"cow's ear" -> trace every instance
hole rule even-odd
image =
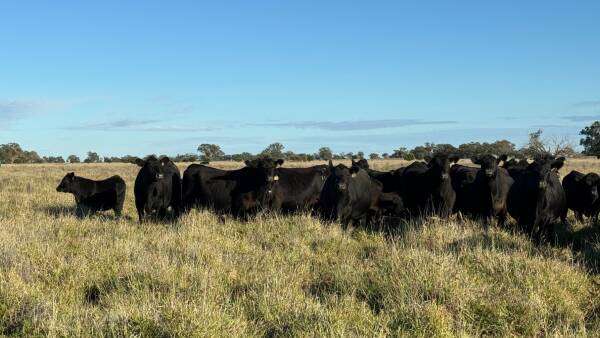
[[[145,165],[145,161],[139,158],[136,158],[135,160],[135,164],[136,164],[141,167],[143,167]]]
[[[73,172],[69,173],[68,172],[67,176],[69,179],[73,179],[75,177],[75,173]]]
[[[504,154],[500,156],[497,159],[497,164],[500,165],[500,163],[505,162],[506,162],[508,158],[507,154]]]
[[[282,159],[278,159],[278,161],[277,159],[275,163],[276,165],[277,166],[282,166],[284,162],[284,160]]]
[[[460,156],[457,154],[450,154],[448,158],[451,163],[458,163],[459,159],[460,161]]]
[[[165,165],[170,162],[170,158],[166,156],[162,158],[161,157],[161,162],[164,166]]]
[[[551,167],[553,169],[558,170],[564,166],[565,157],[561,157],[557,159],[556,159],[552,162]]]
[[[353,178],[354,176],[355,178],[356,173],[360,170],[360,167],[356,166],[352,166],[349,171],[350,171],[350,172]]]
[[[476,164],[481,165],[480,157],[479,159],[477,156],[472,156],[474,157],[470,157],[472,158],[470,159],[472,163]]]

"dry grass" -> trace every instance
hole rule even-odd
[[[193,211],[174,224],[136,224],[133,197],[133,183],[138,167],[128,164],[28,165],[0,166],[0,334],[34,336],[412,336],[598,335],[600,324],[600,278],[594,273],[600,245],[594,228],[573,223],[573,229],[563,229],[559,245],[535,247],[523,234],[469,222],[431,220],[410,222],[398,230],[386,234],[359,229],[344,231],[336,224],[325,224],[306,216],[284,217],[268,214],[246,224],[229,219],[223,224],[208,212]],[[72,197],[53,190],[66,172],[99,179],[118,173],[129,183],[123,219],[114,219],[110,212],[79,220],[74,214]],[[600,171],[597,161],[572,160],[561,173],[566,174],[572,169]],[[371,166],[381,169],[400,167],[406,161],[374,161]],[[229,168],[240,164],[217,163],[213,165]],[[317,162],[290,165],[308,166]]]

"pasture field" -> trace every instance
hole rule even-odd
[[[222,223],[208,211],[193,211],[174,223],[137,223],[132,184],[139,167],[129,164],[1,165],[0,170],[0,334],[22,336],[141,336],[145,337],[354,336],[600,336],[600,241],[597,228],[575,222],[571,214],[569,228],[560,229],[557,243],[536,246],[509,226],[505,229],[456,218],[413,220],[385,233],[367,229],[342,230],[338,224],[325,224],[307,215],[285,216],[264,214],[245,224],[228,218]],[[99,179],[119,173],[128,183],[123,219],[114,219],[112,211],[81,219],[75,217],[73,196],[54,191],[63,176],[70,170],[83,177]],[[572,169],[600,172],[600,161],[588,159],[568,160],[560,174],[565,175]],[[407,164],[399,160],[372,161],[372,168],[386,170]],[[240,167],[241,163],[214,163],[218,168]],[[288,163],[292,166],[308,166],[316,163]]]

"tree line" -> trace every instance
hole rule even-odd
[[[206,163],[213,161],[242,161],[262,157],[281,158],[291,161],[303,161],[358,158],[379,159],[395,158],[409,160],[421,160],[434,153],[441,152],[458,154],[463,158],[470,158],[485,154],[506,154],[512,157],[521,158],[532,158],[541,154],[551,154],[557,156],[575,157],[579,155],[600,156],[600,122],[596,121],[579,132],[582,137],[580,141],[583,151],[578,153],[568,139],[555,137],[545,138],[541,129],[529,134],[529,140],[523,147],[517,148],[515,144],[507,140],[500,140],[490,143],[472,142],[458,145],[426,143],[411,149],[401,147],[388,153],[371,153],[367,155],[363,151],[334,153],[329,147],[321,147],[316,153],[297,153],[285,149],[284,145],[280,143],[271,144],[258,154],[253,154],[246,152],[235,154],[225,154],[219,145],[213,144],[200,144],[197,149],[198,154],[192,153],[169,156],[174,162],[195,162],[200,161]],[[101,163],[133,163],[137,157],[129,154],[121,157],[109,156],[102,157],[97,153],[90,150],[82,161],[77,155],[71,155],[66,158],[59,156],[41,156],[35,151],[22,149],[18,143],[0,144],[0,163]]]

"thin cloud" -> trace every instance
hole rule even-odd
[[[2,100],[0,103],[0,126],[5,127],[11,122],[20,119],[24,118],[34,113],[43,109],[44,105],[39,102],[35,100]]]
[[[209,131],[216,130],[216,128],[210,127],[190,127],[176,126],[152,125],[163,121],[155,119],[136,120],[130,119],[120,119],[118,120],[98,123],[69,126],[61,129],[76,130],[90,130],[113,131],[146,132],[190,132]]]
[[[457,121],[446,120],[438,121],[429,121],[413,119],[384,119],[380,120],[343,121],[331,122],[333,121],[310,121],[288,122],[276,122],[254,123],[247,124],[250,126],[271,127],[288,127],[300,129],[316,129],[332,131],[344,131],[365,130],[369,130],[422,125],[433,125],[456,124]]]
[[[191,127],[171,126],[156,126],[152,127],[132,129],[128,129],[134,131],[157,132],[197,132],[214,131],[220,129],[213,127]]]
[[[121,119],[113,121],[99,123],[87,124],[80,125],[67,127],[64,129],[77,129],[98,130],[121,129],[146,125],[154,123],[161,122],[158,120],[154,120],[150,119],[144,120]]]
[[[583,101],[577,102],[572,105],[573,107],[582,108],[591,108],[600,107],[600,100],[589,100],[587,101]]]
[[[600,114],[595,114],[597,115],[575,115],[563,116],[562,118],[569,121],[574,122],[585,122],[589,121],[600,120]]]

